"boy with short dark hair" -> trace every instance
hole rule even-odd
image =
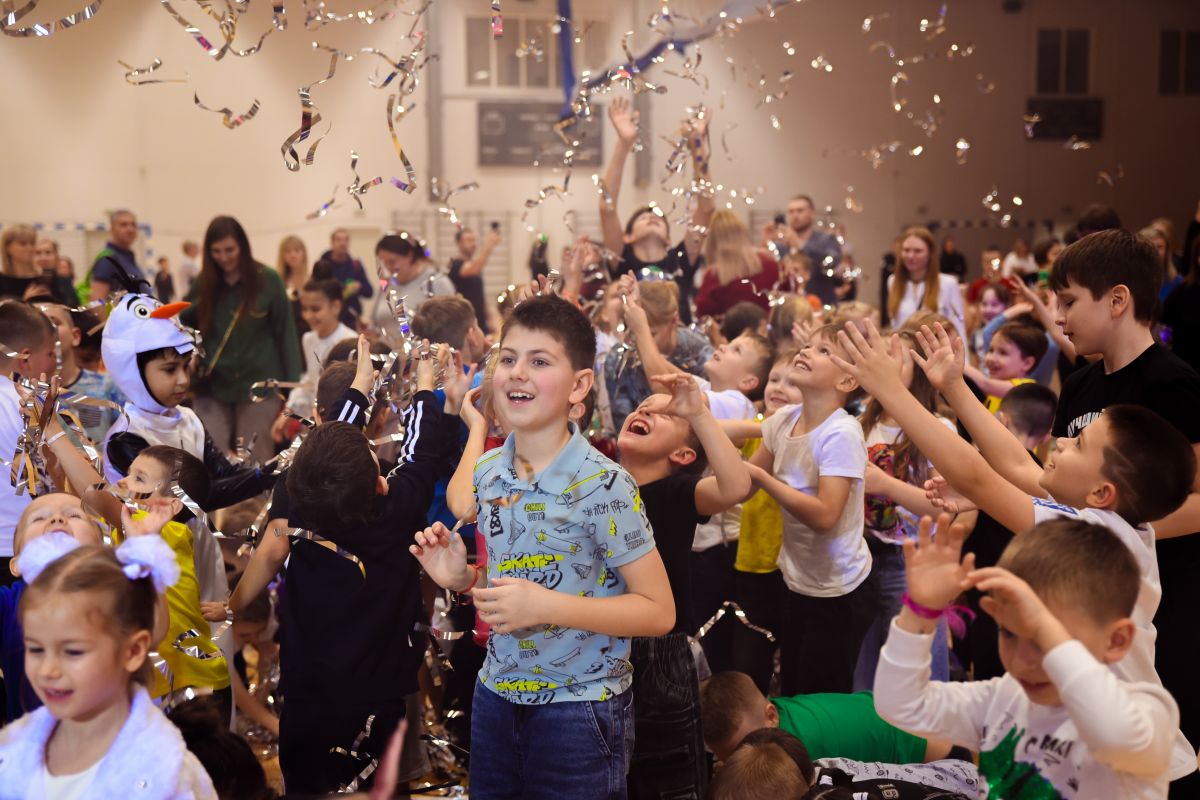
[[[666,636],[633,638],[631,661],[637,678],[633,684],[636,737],[629,777],[632,798],[702,797],[707,786],[708,770],[701,730],[699,684],[688,638],[701,622],[691,618],[692,575],[690,557],[696,526],[736,504],[751,491],[750,476],[737,450],[711,413],[695,379],[688,375],[654,376],[670,386],[671,395],[652,394],[628,417],[617,441],[622,465],[636,482],[667,573],[676,609],[676,623]]]
[[[927,740],[898,729],[878,718],[870,692],[846,693],[820,693],[767,699],[747,674],[738,672],[715,673],[704,685],[701,696],[705,742],[718,760],[726,760],[749,732],[765,727],[779,727],[800,739],[814,758],[841,757],[867,762],[916,763],[947,757],[949,744]]]
[[[1128,657],[1112,668],[1126,680],[1159,684],[1154,657],[1155,630],[1154,615],[1162,592],[1151,521],[1165,517],[1183,504],[1196,478],[1196,458],[1186,439],[1161,416],[1135,405],[1112,405],[1075,439],[1061,439],[1056,452],[1043,468],[975,398],[962,377],[963,345],[937,324],[934,331],[924,329],[918,337],[926,356],[913,355],[934,386],[940,390],[979,447],[980,452],[945,427],[904,389],[898,351],[891,352],[872,325],[866,337],[850,326],[841,335],[849,360],[838,361],[876,398],[954,489],[1019,537],[1039,522],[1064,517],[1106,526],[1131,550],[1141,570],[1142,587],[1132,616],[1139,630]],[[1171,774],[1178,778],[1196,768],[1195,752],[1179,732]]]
[[[759,335],[748,332],[712,351],[701,367],[706,379],[700,385],[713,416],[719,420],[752,420],[758,413],[753,401],[762,398],[772,364],[770,343]],[[691,616],[695,625],[701,625],[715,614],[724,602],[734,599],[736,546],[741,526],[741,507],[739,503],[697,527],[693,544],[692,569],[694,575]],[[649,387],[664,386],[656,378],[688,372],[665,356],[650,326],[642,298],[643,293],[656,289],[655,283],[639,284],[628,275],[621,278],[620,289],[626,299],[625,319],[646,376],[653,376]],[[733,636],[733,619],[723,619],[711,628],[701,642],[711,668],[718,670],[732,668]],[[607,372],[616,356],[610,355]]]
[[[1036,383],[1016,385],[1001,401],[995,414],[1002,424],[1021,441],[1026,450],[1033,451],[1046,442],[1049,437],[1054,420],[1058,399],[1053,390]]]
[[[54,353],[54,329],[49,319],[37,309],[17,300],[0,301],[0,452],[7,459],[15,452],[17,440],[24,428],[21,412],[21,402],[13,377],[27,377],[35,380],[41,375],[53,375],[56,364]],[[13,537],[19,518],[31,499],[28,493],[19,494],[7,479],[0,486],[0,576],[8,575],[7,562],[13,557]]]
[[[486,338],[478,323],[474,308],[468,300],[458,295],[430,297],[419,305],[411,321],[412,335],[432,342],[448,344],[463,353],[463,363],[472,364],[479,362],[486,353]]]
[[[422,615],[418,565],[397,531],[421,526],[431,495],[448,428],[433,396],[433,359],[420,359],[417,368],[418,390],[405,414],[406,432],[401,463],[385,477],[381,475],[377,458],[363,433],[373,373],[366,338],[360,338],[357,370],[338,420],[313,427],[297,452],[286,477],[287,525],[297,528],[286,568],[287,594],[281,610],[281,688],[287,698],[280,720],[280,757],[288,792],[317,794],[340,790],[362,771],[368,758],[379,758],[405,712],[405,697],[417,690],[416,673],[423,651],[408,635]],[[246,576],[231,606],[240,607],[259,587]],[[357,760],[331,752],[331,747],[357,751],[366,758]],[[369,728],[370,734],[358,742],[358,735]]]
[[[471,792],[480,799],[520,796],[522,786],[536,786],[541,795],[585,799],[623,797],[633,727],[629,636],[656,636],[669,632],[675,617],[670,587],[635,484],[624,470],[594,450],[567,417],[591,388],[596,338],[588,320],[572,303],[552,295],[521,301],[504,325],[492,384],[495,404],[513,430],[502,448],[487,452],[477,463],[474,481],[479,510],[477,523],[487,540],[487,574],[467,564],[465,544],[439,523],[417,534],[413,549],[429,576],[441,586],[472,596],[481,616],[493,628],[472,709]]]
[[[917,542],[904,544],[909,592],[882,651],[875,684],[875,705],[883,719],[912,732],[935,733],[976,753],[991,794],[1001,797],[1158,798],[1165,798],[1178,722],[1178,710],[1171,696],[1157,683],[1123,680],[1118,666],[1142,633],[1132,617],[1146,581],[1128,545],[1106,528],[1075,518],[1042,522],[1010,545],[997,567],[974,570],[971,556],[959,560],[964,530],[943,514],[931,540],[932,520],[923,518]],[[1007,671],[1003,678],[967,683],[941,683],[929,681],[929,649],[937,622],[964,587],[974,586],[988,594],[983,605],[1001,627],[1000,652]]]
[[[1098,418],[1105,408],[1115,403],[1132,403],[1154,410],[1182,432],[1200,456],[1200,377],[1189,365],[1156,341],[1151,327],[1164,274],[1154,246],[1141,237],[1123,230],[1105,230],[1085,236],[1065,249],[1051,268],[1049,283],[1058,296],[1058,322],[1080,356],[1101,356],[1100,360],[1074,371],[1063,383],[1052,435],[1074,437]],[[1195,665],[1200,659],[1200,639],[1193,635],[1195,609],[1200,605],[1200,535],[1200,481],[1182,507],[1164,519],[1154,521],[1159,564],[1162,571],[1162,599],[1157,618],[1158,631],[1157,666],[1166,686],[1179,703],[1184,732],[1192,743],[1200,743],[1200,683],[1195,680]],[[1173,787],[1172,796],[1193,797],[1200,795],[1200,776],[1197,772],[1181,790]]]
[[[82,332],[76,324],[70,308],[51,296],[31,297],[30,302],[47,316],[55,326],[58,345],[61,355],[61,366],[59,373],[62,388],[66,393],[114,403],[120,408],[126,401],[126,397],[116,387],[109,374],[97,372],[84,368],[78,361],[76,350],[82,339]],[[94,442],[102,441],[108,429],[119,415],[119,409],[75,406],[73,410],[78,416],[89,438]]]

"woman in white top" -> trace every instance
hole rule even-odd
[[[962,293],[954,276],[940,274],[934,238],[928,228],[917,226],[906,229],[901,237],[896,259],[897,266],[895,274],[888,279],[888,313],[894,327],[900,328],[912,314],[923,308],[936,312],[951,320],[965,341],[965,319]]]

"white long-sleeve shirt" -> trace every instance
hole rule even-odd
[[[901,630],[894,621],[879,660],[874,689],[876,711],[888,722],[917,735],[941,737],[980,753],[980,769],[998,796],[1025,796],[1125,800],[1167,797],[1168,771],[1179,721],[1178,707],[1164,688],[1148,683],[1124,682],[1093,657],[1079,641],[1068,641],[1045,654],[1043,667],[1062,698],[1062,706],[1034,705],[1016,680],[1008,675],[987,681],[967,683],[930,682],[932,635],[920,635]],[[1043,793],[1031,791],[1034,785],[1041,785]]]
[[[938,305],[937,312],[950,320],[958,330],[960,336],[964,342],[968,341],[965,326],[965,315],[963,295],[955,276],[939,273],[937,277],[938,281]],[[927,289],[926,282],[915,283],[910,281],[906,284],[904,293],[901,298],[897,312],[893,317],[892,324],[897,327],[902,326],[907,319],[923,307],[924,300]],[[888,290],[890,294],[894,276],[888,276]]]

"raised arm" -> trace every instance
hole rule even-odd
[[[887,412],[938,470],[956,489],[1014,533],[1029,529],[1034,523],[1034,505],[1028,494],[1001,477],[974,448],[945,426],[910,393],[901,378],[901,352],[899,339],[892,337],[891,352],[874,325],[868,321],[866,337],[852,323],[839,333],[839,340],[849,360],[833,355],[834,363],[857,379],[861,386],[881,403]]]
[[[465,262],[460,270],[460,274],[465,277],[471,277],[481,274],[495,249],[499,244],[501,239],[499,231],[495,229],[490,229],[487,234],[482,245],[473,258]]]
[[[1043,302],[1038,294],[1021,280],[1013,278],[1006,282],[1012,292],[1020,296],[1048,333],[1061,352],[1069,361],[1074,362],[1078,354],[1073,343],[1065,335],[1061,327],[1057,322],[1057,295],[1052,295],[1053,307]]]
[[[695,495],[696,511],[702,515],[713,515],[726,510],[742,500],[752,488],[750,474],[739,453],[711,413],[695,378],[687,374],[655,375],[654,380],[668,388],[672,394],[671,400],[662,399],[662,413],[670,414],[687,420],[703,448],[712,475],[703,478],[696,484]],[[651,402],[659,402],[657,395]]]
[[[619,214],[618,203],[626,160],[638,135],[639,112],[633,110],[631,102],[627,97],[617,97],[609,104],[608,111],[609,118],[617,135],[617,139],[604,178],[606,194],[602,191],[599,202],[600,217],[604,248],[620,255],[624,247],[624,234]]]
[[[640,304],[640,295],[636,279],[631,275],[624,275],[621,279],[619,288],[625,301],[625,321],[640,357],[646,376],[653,382],[656,377],[661,375],[688,374],[668,360],[655,343],[645,311]]]
[[[1045,498],[1046,494],[1039,484],[1042,469],[1019,441],[974,395],[964,380],[965,356],[962,340],[951,338],[939,322],[931,329],[925,325],[916,335],[924,356],[914,352],[912,357],[926,374],[931,384],[941,392],[973,439],[990,467],[1006,480],[1032,496]]]
[[[701,256],[704,236],[701,230],[706,231],[716,207],[711,193],[710,158],[710,148],[708,130],[712,112],[704,109],[696,118],[687,120],[684,125],[682,132],[686,137],[693,164],[694,183],[702,188],[697,197],[697,205],[689,227],[685,232],[684,243],[688,262],[694,265]]]
[[[446,489],[447,506],[456,519],[462,519],[474,516],[476,505],[473,478],[476,463],[484,453],[488,426],[486,419],[477,409],[474,404],[481,392],[479,388],[469,391],[460,409],[460,416],[468,426],[469,434],[462,455]]]

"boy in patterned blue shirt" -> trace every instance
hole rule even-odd
[[[497,409],[513,430],[503,447],[485,453],[474,472],[479,527],[489,547],[487,570],[468,565],[464,543],[439,523],[417,534],[413,550],[432,579],[445,588],[472,595],[480,615],[493,628],[473,704],[471,779],[472,798],[568,797],[577,800],[624,797],[633,733],[629,636],[658,636],[672,629],[675,613],[670,587],[634,481],[623,469],[591,447],[567,415],[592,389],[595,340],[589,321],[575,306],[560,298],[546,295],[521,302],[504,325],[492,389]]]

